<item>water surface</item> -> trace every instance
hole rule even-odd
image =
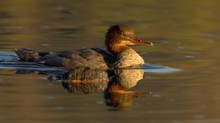
[[[46,68],[42,71],[26,71],[24,69],[0,66],[0,122],[9,123],[44,122],[48,123],[69,122],[92,122],[96,123],[107,122],[139,122],[162,123],[220,123],[220,96],[219,92],[220,88],[219,79],[220,65],[218,61],[220,60],[219,53],[220,28],[219,23],[220,19],[219,12],[220,1],[216,0],[203,1],[201,0],[188,1],[164,0],[143,0],[133,1],[113,0],[102,1],[98,0],[92,1],[86,0],[82,1],[74,0],[33,1],[27,0],[2,0],[0,3],[0,49],[1,53],[11,54],[13,49],[19,47],[27,47],[40,50],[51,50],[56,51],[74,49],[86,47],[99,47],[104,48],[103,42],[106,29],[112,24],[125,23],[133,25],[136,34],[140,39],[153,41],[156,46],[152,47],[139,46],[134,47],[144,58],[146,63],[153,65],[180,69],[181,71],[172,72],[152,71],[145,69],[142,79],[138,79],[138,76],[132,77],[137,79],[135,83],[127,88],[119,88],[119,91],[113,91],[109,88],[110,96],[106,96],[106,90],[101,88],[112,87],[103,82],[98,91],[82,93],[74,93],[67,88],[63,82],[57,75],[63,75],[62,72],[51,70],[52,68]],[[105,72],[99,75],[106,76]],[[109,103],[109,101],[116,102],[118,103]],[[1,57],[6,58],[2,54]]]

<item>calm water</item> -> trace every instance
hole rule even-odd
[[[0,0],[0,58],[11,58],[7,55],[12,53],[13,49],[19,47],[27,47],[40,50],[52,50],[56,51],[81,48],[84,47],[103,47],[104,34],[106,30],[111,24],[124,23],[132,24],[138,37],[146,40],[148,39],[154,42],[155,46],[151,47],[138,46],[134,47],[144,58],[147,63],[163,66],[167,66],[180,69],[182,71],[174,72],[164,72],[163,69],[152,69],[116,71],[117,77],[112,79],[110,85],[106,76],[109,71],[96,71],[103,79],[101,80],[96,78],[96,81],[88,86],[75,84],[69,74],[79,71],[66,72],[49,68],[38,69],[39,66],[32,66],[27,71],[27,67],[17,66],[17,68],[0,66],[0,122],[5,123],[10,123],[14,122],[19,123],[52,123],[83,122],[96,123],[111,122],[120,123],[124,122],[167,123],[220,123],[220,66],[219,44],[220,36],[220,7],[220,0],[198,0],[190,1],[186,0],[182,1],[170,0],[138,0],[134,1],[114,0],[109,0],[105,1],[97,0],[93,1],[87,0],[82,1],[78,0],[45,0],[41,1],[29,0]],[[123,87],[116,83],[132,78],[132,82]],[[94,71],[86,73],[94,77]],[[122,75],[127,79],[119,79]],[[3,56],[6,52],[7,57]],[[67,83],[71,81],[74,83]]]

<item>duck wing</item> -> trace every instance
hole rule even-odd
[[[86,67],[94,69],[106,69],[111,67],[111,66],[115,61],[115,57],[106,51],[102,49],[96,48],[90,48],[74,50],[70,51],[54,52],[40,52],[30,49],[25,48],[21,48],[15,50],[16,53],[22,61],[33,61],[50,66],[58,67],[77,68],[82,67]]]
[[[41,58],[45,65],[72,68],[86,67],[94,69],[105,69],[110,68],[115,59],[111,54],[104,50],[96,48],[87,48],[85,49],[81,49],[69,51],[59,52],[52,52],[49,54]]]

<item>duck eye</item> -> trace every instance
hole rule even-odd
[[[137,38],[133,35],[129,34],[124,34],[123,37],[123,39],[128,40],[132,40]]]

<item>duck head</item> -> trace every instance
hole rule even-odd
[[[129,45],[138,45],[142,44],[143,45],[147,45],[152,46],[153,44],[152,42],[148,41],[144,41],[137,38],[131,26],[126,24],[121,24],[117,25],[114,25],[109,28],[105,36],[105,44],[107,49],[113,54],[118,54],[120,53],[127,48],[128,48]]]

